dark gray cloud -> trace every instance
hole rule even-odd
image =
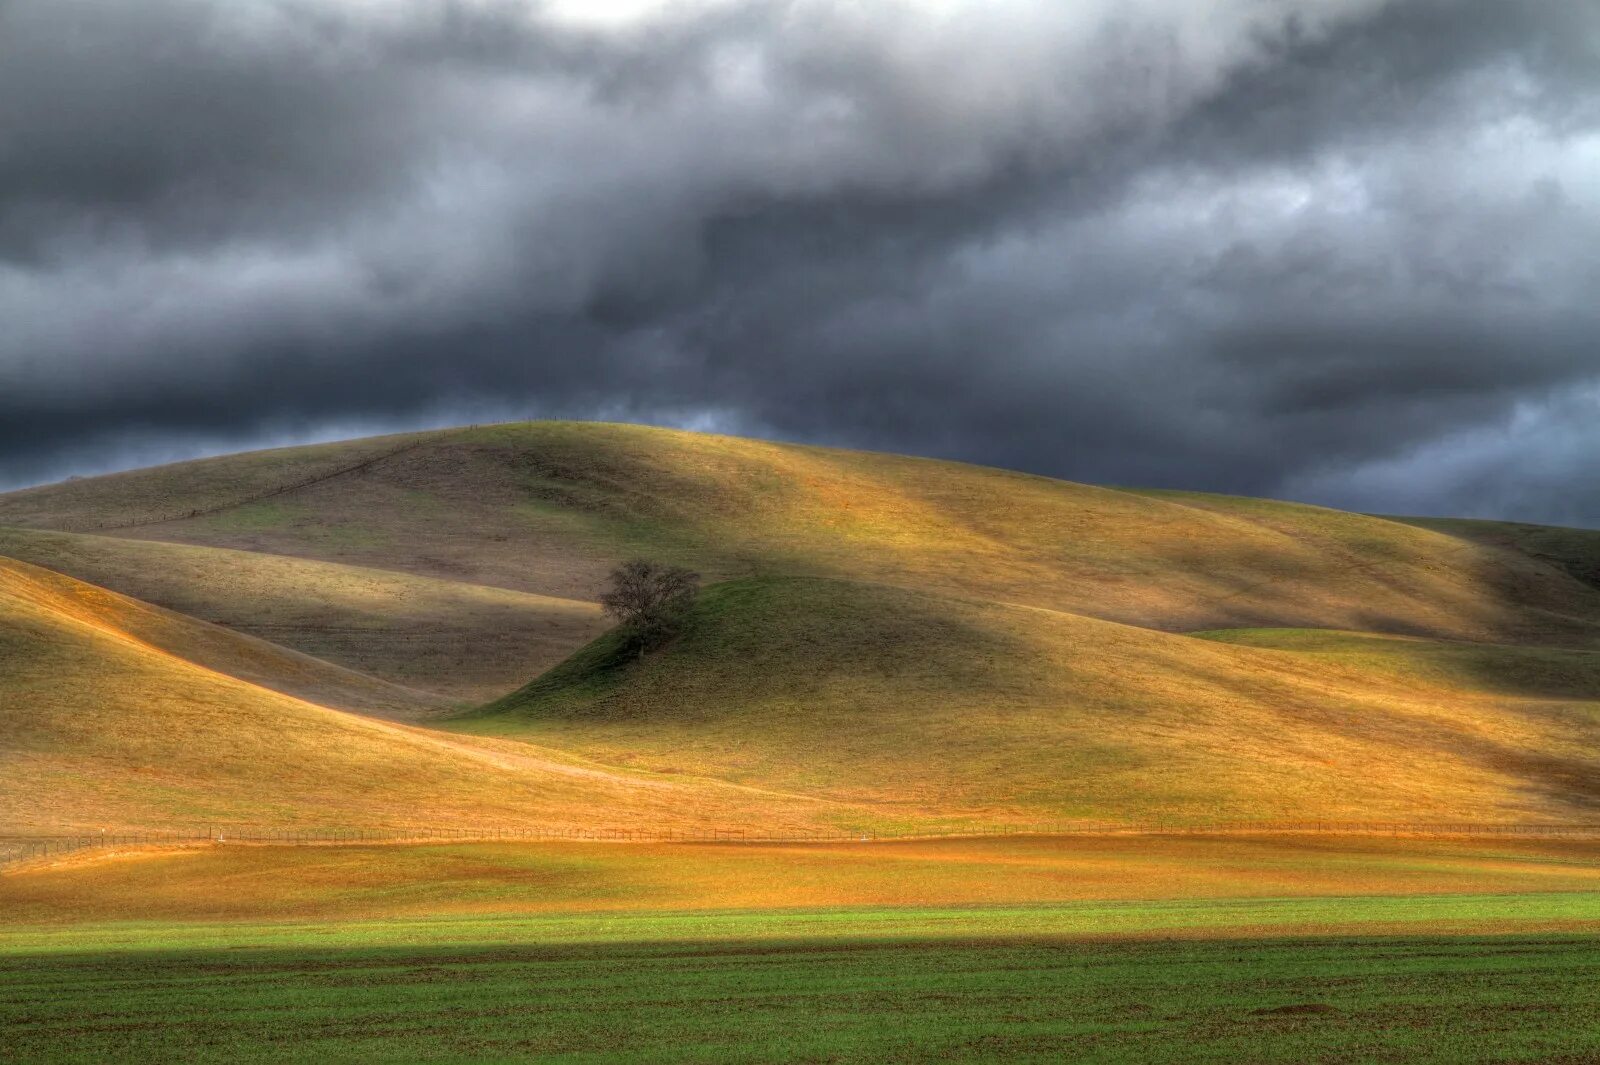
[[[1600,485],[1585,461],[1600,445],[1600,103],[1600,0],[1151,0],[891,2],[735,0],[522,3],[511,0],[0,0],[0,482],[13,484],[208,450],[504,416],[616,417],[951,456],[1089,480],[1275,494],[1370,509],[1475,513],[1600,525]]]

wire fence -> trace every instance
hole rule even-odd
[[[475,826],[403,828],[200,826],[185,829],[45,835],[0,833],[0,867],[98,849],[192,845],[347,845],[413,843],[571,842],[745,844],[816,843],[854,843],[1006,837],[1276,835],[1317,835],[1600,840],[1600,824],[1549,823],[1544,824],[1330,821],[1269,822],[1217,821],[1200,823],[1123,823],[1059,822],[988,827],[884,829],[871,827],[797,831],[745,827],[729,828],[656,829],[624,827]]]
[[[381,462],[422,446],[426,441],[413,439],[405,441],[391,448],[352,464],[269,487],[248,495],[201,508],[155,514],[148,514],[122,521],[84,526],[73,531],[98,532],[124,530],[214,515],[229,510],[283,495],[349,474],[362,472]]]

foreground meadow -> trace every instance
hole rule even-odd
[[[677,1061],[1091,1060],[1096,1061],[1584,1061],[1600,1056],[1600,852],[1593,843],[1170,837],[780,846],[583,844],[202,848],[74,859],[0,875],[0,1059],[8,1062]]]
[[[1154,1061],[1588,1061],[1600,1052],[1600,944],[1592,937],[1537,935],[1125,940],[1018,931],[1036,922],[1054,927],[1053,913],[961,915],[928,910],[898,915],[901,938],[847,932],[854,913],[718,919],[713,940],[684,939],[680,923],[628,920],[605,941],[544,941],[551,928],[524,922],[517,945],[474,943],[475,922],[453,922],[430,932],[453,943],[406,943],[408,930],[370,934],[364,946],[329,947],[313,927],[284,934],[278,946],[49,951],[11,955],[0,974],[7,1061],[376,1062],[542,1060],[576,1062],[1033,1060]],[[1583,909],[1600,917],[1600,898]]]

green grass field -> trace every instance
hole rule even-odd
[[[891,909],[609,916],[489,917],[344,926],[294,925],[122,926],[9,933],[0,939],[0,1060],[11,1062],[443,1062],[537,1060],[560,1062],[894,1061],[967,1060],[1136,1062],[1581,1061],[1600,1055],[1600,939],[1545,929],[1600,920],[1600,894],[1520,898],[1483,896],[1166,903],[1098,903],[1018,909]],[[1513,932],[1439,935],[1440,928],[1480,928],[1487,920]]]
[[[1594,842],[1170,836],[787,845],[471,844],[331,847],[215,846],[82,856],[0,875],[0,1059],[7,1062],[898,1061],[1583,1061],[1600,1051],[1600,862]]]

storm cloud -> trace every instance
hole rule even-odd
[[[226,448],[494,418],[607,417],[962,458],[1090,481],[1269,494],[1371,510],[1471,514],[1600,525],[1600,154],[1600,0],[1017,0],[551,3],[474,0],[0,0],[0,487]]]

